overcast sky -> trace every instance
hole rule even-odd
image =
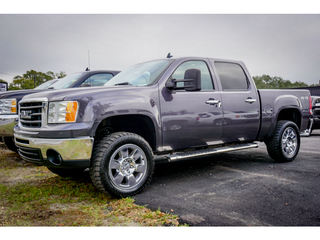
[[[122,70],[136,63],[165,57],[169,51],[174,57],[183,56],[198,56],[242,60],[246,65],[252,76],[267,74],[271,76],[278,76],[293,82],[302,81],[311,84],[318,84],[320,79],[320,14],[314,14],[203,14],[61,14],[0,14],[0,78],[10,82],[14,76],[21,75],[31,69],[42,72],[52,71],[56,73],[62,71],[68,74],[79,71],[83,71],[88,65],[88,50],[90,54],[90,68],[94,70],[99,69]]]

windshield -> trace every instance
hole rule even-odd
[[[74,73],[67,76],[61,79],[59,79],[59,81],[50,86],[50,88],[55,89],[63,89],[67,88],[80,78],[84,73],[82,72],[78,73]]]
[[[173,60],[156,60],[158,61],[147,62],[139,64],[132,66],[121,72],[114,77],[103,86],[123,85],[144,86],[152,84],[155,81],[171,62]]]
[[[50,80],[43,83],[35,88],[36,89],[46,89],[52,85],[53,84],[57,82],[59,80],[57,79],[52,79],[54,80]]]

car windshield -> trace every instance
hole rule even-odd
[[[114,77],[103,86],[123,85],[144,86],[153,84],[157,79],[160,75],[172,61],[173,60],[159,60],[155,61],[147,62],[132,66],[121,72]]]
[[[59,81],[51,85],[50,88],[55,89],[63,89],[67,88],[80,78],[84,73],[82,72],[78,73],[74,73],[67,76],[63,78],[59,79]]]
[[[58,79],[52,79],[54,80],[50,80],[43,83],[35,88],[36,89],[46,89],[50,87],[52,85],[58,81]]]

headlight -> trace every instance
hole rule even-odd
[[[17,112],[17,102],[15,98],[11,99],[0,99],[0,114],[16,114]]]
[[[75,122],[76,120],[78,109],[78,102],[74,101],[63,101],[61,102],[50,102],[49,104],[48,119],[48,123],[60,123]]]

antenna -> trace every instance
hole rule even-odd
[[[90,71],[90,54],[88,49],[88,69],[87,67],[88,71]]]

